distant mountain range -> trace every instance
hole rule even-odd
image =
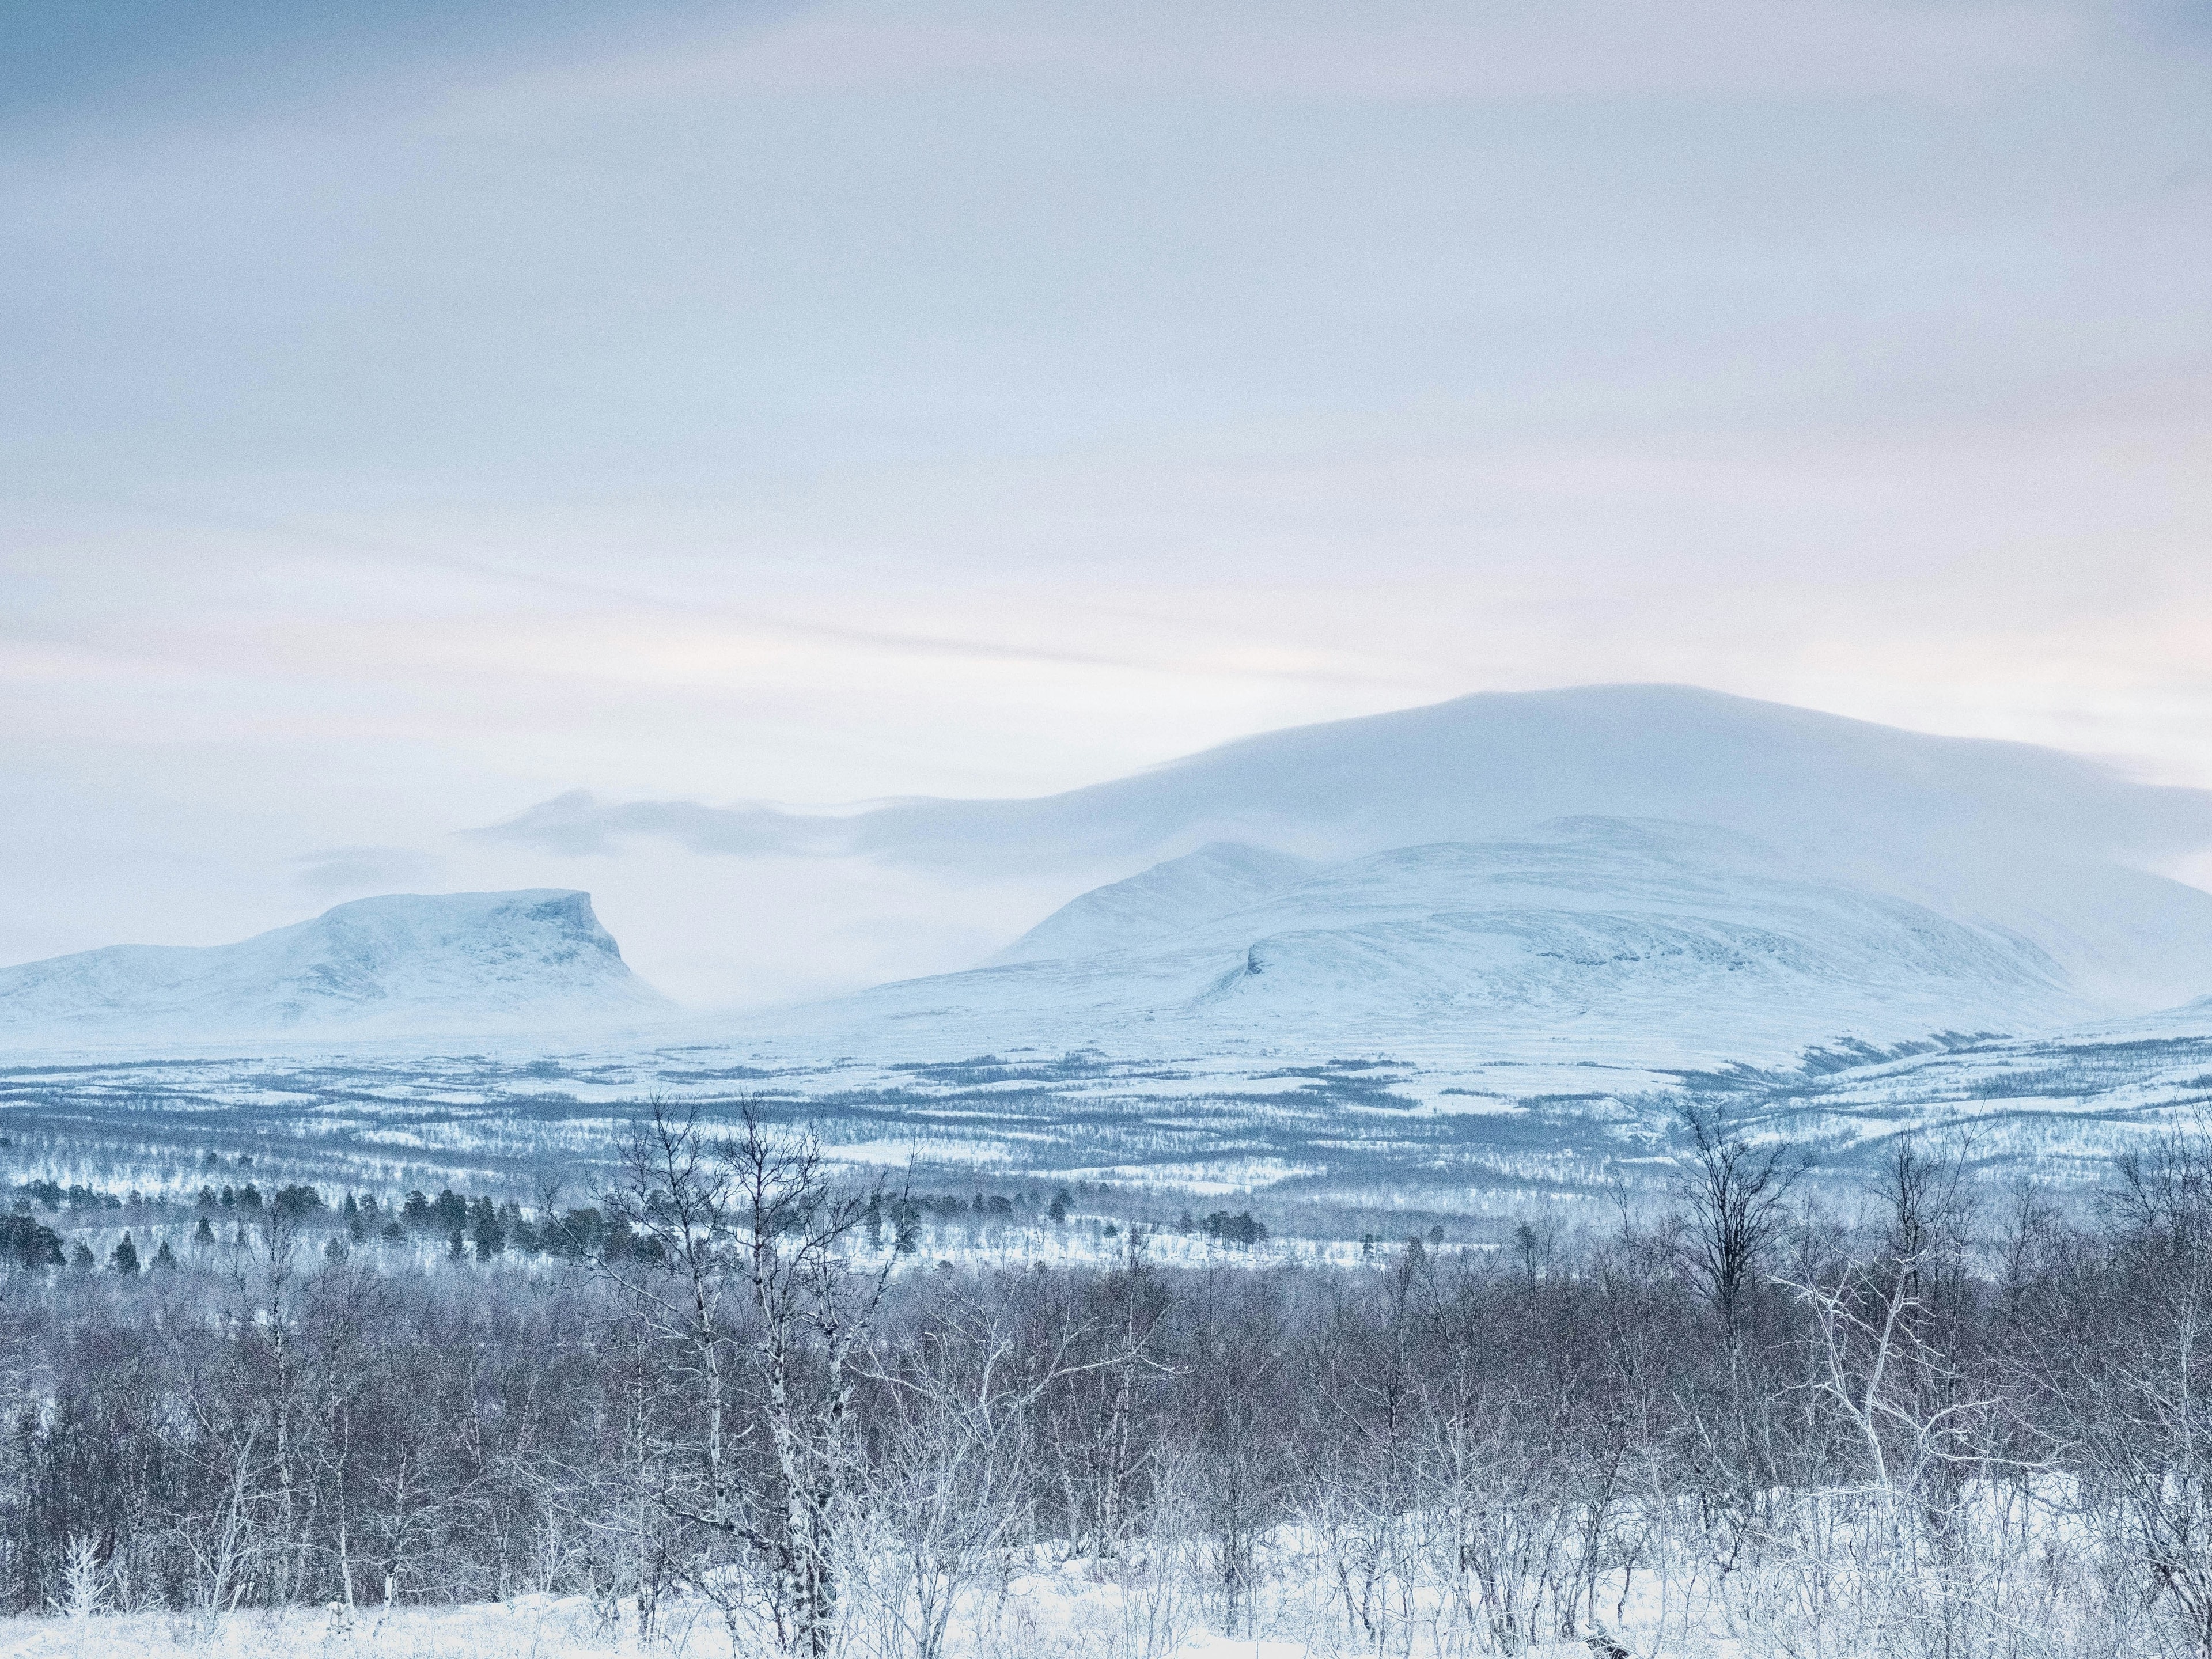
[[[216,1040],[250,1036],[597,1030],[668,1016],[673,1006],[630,970],[582,891],[535,890],[512,892],[381,896],[342,904],[313,919],[234,944],[210,947],[114,946],[0,969],[0,1042],[11,1045]]]
[[[842,816],[562,795],[479,836],[559,853],[607,852],[632,838],[662,837],[707,854],[859,856],[942,872],[1066,873],[1087,888],[1107,869],[1131,876],[1214,843],[1235,843],[1328,865],[1396,848],[1516,838],[1557,819],[1596,817],[1701,825],[1752,837],[1801,872],[1914,902],[1954,920],[2016,933],[2047,951],[2085,997],[2114,1011],[2170,1006],[2212,990],[2212,896],[2155,872],[2212,844],[2212,792],[2142,785],[2098,763],[2033,745],[1932,736],[1769,702],[1678,686],[1614,686],[1463,697],[1443,704],[1262,734],[1110,782],[1030,800],[906,800]],[[1127,894],[1085,905],[1090,916],[1139,899]]]
[[[692,1016],[703,1039],[889,1059],[977,1055],[1008,1047],[1185,1054],[1298,1049],[1689,1067],[1773,1064],[1838,1041],[1881,1046],[1944,1034],[2026,1033],[2172,1006],[2212,992],[2212,896],[2155,871],[2212,843],[2212,793],[2140,785],[2087,760],[2024,745],[1939,738],[1686,688],[1644,686],[1494,696],[1256,737],[1116,781],[1030,801],[909,801],[841,816],[562,796],[482,836],[560,853],[606,852],[629,837],[670,836],[703,851],[852,857],[965,871],[1094,872],[1062,907],[980,967],[752,1018]],[[368,899],[241,944],[207,949],[117,947],[0,971],[0,1041],[137,1041],[250,1032],[598,1030],[673,1012],[629,969],[581,892],[552,891]]]

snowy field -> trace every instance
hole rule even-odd
[[[668,1634],[641,1645],[629,1620],[619,1630],[603,1611],[580,1599],[522,1599],[514,1603],[453,1608],[402,1609],[379,1619],[303,1609],[235,1614],[210,1621],[169,1615],[128,1615],[82,1620],[0,1618],[0,1651],[13,1659],[306,1659],[306,1656],[360,1656],[362,1659],[726,1659],[734,1650],[718,1620],[683,1617]],[[1160,1654],[1159,1659],[1310,1659],[1334,1650],[1297,1642],[1197,1635]],[[1036,1635],[1036,1645],[1000,1650],[1043,1659],[1130,1655],[1115,1639],[1094,1640],[1071,1626]],[[1581,1643],[1535,1644],[1523,1651],[1527,1659],[1588,1659],[1589,1649]]]
[[[642,1638],[635,1601],[526,1595],[505,1602],[389,1609],[283,1608],[216,1614],[125,1613],[0,1618],[0,1652],[11,1659],[744,1659],[770,1651],[757,1634],[732,1626],[706,1598],[665,1599]],[[1013,1577],[971,1602],[933,1651],[941,1659],[1380,1659],[1385,1655],[1432,1659],[1510,1652],[1518,1659],[1592,1659],[1592,1637],[1476,1643],[1432,1616],[1401,1628],[1389,1624],[1368,1638],[1291,1588],[1253,1612],[1253,1627],[1233,1637],[1206,1627],[1194,1599],[1156,1590],[1094,1563],[1068,1563],[1060,1570]],[[1629,1598],[1620,1625],[1592,1627],[1597,1642],[1619,1641],[1632,1654],[1694,1659],[1735,1659],[1788,1650],[1767,1640],[1726,1636],[1669,1610],[1654,1584]],[[838,1659],[902,1659],[932,1651],[896,1625],[844,1632]]]
[[[0,1653],[15,1659],[725,1659],[733,1650],[718,1624],[688,1623],[664,1638],[641,1647],[632,1632],[617,1633],[589,1604],[567,1600],[540,1602],[527,1600],[480,1607],[402,1610],[383,1619],[349,1619],[325,1612],[291,1611],[231,1616],[210,1623],[168,1616],[120,1616],[83,1620],[0,1619]],[[1162,1659],[1333,1659],[1347,1650],[1305,1642],[1199,1635],[1158,1655]],[[1139,1652],[1070,1628],[1039,1636],[1035,1646],[1002,1650],[1007,1659],[1121,1659]],[[1589,1659],[1591,1650],[1583,1642],[1534,1643],[1521,1650],[1522,1659]],[[1741,1644],[1721,1642],[1705,1650],[1715,1659],[1731,1659]]]

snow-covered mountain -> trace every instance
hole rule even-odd
[[[627,836],[672,836],[702,850],[928,866],[921,884],[955,904],[965,882],[1054,883],[1065,903],[975,970],[896,982],[816,1006],[697,1023],[700,1039],[894,1063],[1026,1047],[1188,1057],[1237,1052],[1427,1054],[1443,1062],[1771,1066],[1808,1048],[1849,1039],[1881,1046],[1947,1031],[2030,1032],[2165,1008],[2212,992],[2212,895],[2157,872],[2212,843],[2212,794],[2140,785],[2088,760],[2026,746],[1938,738],[1684,688],[1644,686],[1494,696],[1264,735],[1094,787],[1027,801],[908,801],[842,816],[563,797],[486,835],[560,854],[605,851]],[[663,1006],[629,971],[580,893],[372,900],[219,951],[118,949],[0,971],[0,1039],[17,1046],[77,1033],[107,1042],[276,1030],[495,1031],[633,1021]]]
[[[1071,896],[1109,877],[1139,877],[1141,890],[1106,897],[1011,948],[1006,960],[1030,960],[1181,877],[1138,875],[1149,866],[1230,841],[1329,863],[1402,848],[1511,838],[1563,817],[1662,819],[1738,831],[1786,853],[1796,868],[2031,939],[2060,961],[2071,984],[2113,1011],[2169,1006],[2212,988],[2212,896],[2157,873],[2212,846],[2212,793],[2141,784],[2087,758],[2024,744],[1941,737],[1686,687],[1628,685],[1474,696],[1433,706],[1257,735],[1121,779],[1030,800],[906,800],[840,816],[673,801],[600,802],[580,792],[556,799],[481,835],[556,853],[605,852],[630,839],[662,838],[708,854],[842,857],[928,867],[935,878],[1066,876]]]
[[[886,1052],[983,1052],[1024,1043],[1185,1054],[1242,1048],[1595,1061],[1654,1066],[1774,1063],[1820,1043],[1844,1040],[1885,1043],[1948,1032],[2039,1030],[2091,1017],[2106,1006],[2051,949],[2026,934],[1809,870],[1761,842],[1711,826],[1589,817],[1557,820],[1519,836],[1404,847],[1321,867],[1248,848],[1212,848],[1075,900],[991,966],[885,987],[796,1016],[796,1026]]]
[[[904,800],[841,816],[562,796],[484,834],[572,854],[658,836],[708,853],[840,858],[927,867],[930,881],[1066,878],[1069,901],[975,970],[893,984],[745,1024],[746,1032],[854,1055],[983,1054],[1020,1045],[1190,1056],[1249,1048],[1416,1054],[1457,1061],[1566,1052],[1620,1065],[1772,1065],[1806,1048],[1847,1040],[1881,1045],[1963,1030],[2023,1033],[2166,1008],[2212,991],[2212,895],[2164,874],[2212,848],[2212,793],[2142,784],[2091,760],[2028,745],[1935,736],[1690,688],[1647,684],[1494,695],[1253,737],[1101,785],[1028,800]]]
[[[582,891],[535,890],[507,892],[379,896],[339,905],[314,919],[229,945],[207,947],[114,946],[0,969],[0,1042],[16,1046],[66,1042],[138,1041],[346,1030],[397,1034],[420,1031],[599,1028],[666,1017],[672,1006],[630,970]]]

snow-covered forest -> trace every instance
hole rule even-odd
[[[605,1191],[530,1205],[280,1190],[216,1197],[180,1249],[116,1243],[100,1262],[21,1203],[5,1224],[0,1580],[10,1651],[146,1651],[150,1645],[407,1652],[519,1650],[893,1656],[1170,1655],[1237,1641],[1319,1654],[2212,1654],[2212,1148],[2181,1137],[2119,1159],[2091,1199],[2058,1206],[2026,1179],[1984,1182],[1944,1146],[1900,1142],[1862,1191],[1812,1184],[1785,1142],[1746,1139],[1717,1108],[1692,1106],[1668,1203],[1569,1227],[1534,1212],[1496,1249],[1414,1235],[1337,1262],[1277,1253],[1239,1216],[1210,1217],[1202,1253],[1118,1229],[1103,1259],[1051,1263],[936,1259],[914,1194],[855,1184],[804,1134],[749,1112],[728,1127],[663,1106],[639,1121]]]

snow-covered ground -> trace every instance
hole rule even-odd
[[[678,1602],[665,1627],[647,1643],[636,1638],[634,1609],[569,1598],[525,1597],[506,1604],[343,1613],[321,1608],[231,1613],[210,1620],[168,1614],[0,1619],[0,1652],[11,1659],[751,1659],[759,1650],[732,1644],[714,1607]],[[1130,1641],[1117,1616],[1101,1625],[1097,1596],[1030,1594],[1013,1598],[1013,1617],[1030,1622],[988,1651],[997,1659],[1344,1659],[1350,1650],[1335,1642],[1188,1633],[1172,1646],[1152,1648]],[[1590,1659],[1584,1642],[1536,1642],[1520,1650],[1521,1659]],[[1713,1659],[1733,1659],[1741,1644],[1720,1642],[1703,1650]]]
[[[1154,1057],[1013,1049],[951,1061],[797,1053],[784,1045],[678,1043],[271,1044],[244,1054],[56,1057],[0,1070],[0,1176],[185,1197],[205,1184],[210,1156],[232,1169],[246,1156],[264,1187],[292,1182],[389,1194],[447,1185],[531,1200],[550,1176],[579,1194],[599,1180],[627,1121],[652,1094],[722,1115],[750,1094],[782,1118],[810,1121],[838,1157],[930,1190],[959,1192],[1077,1182],[1195,1199],[1246,1193],[1279,1206],[1364,1204],[1492,1212],[1657,1179],[1667,1168],[1671,1102],[1692,1091],[1721,1100],[1758,1133],[1794,1139],[1839,1170],[1900,1132],[1971,1137],[1976,1157],[2065,1178],[2094,1174],[2112,1153],[2177,1127],[2200,1127],[2212,1102],[2212,1002],[2036,1036],[1819,1048],[1786,1065],[1666,1068],[1554,1053],[1452,1052],[1444,1042],[1349,1053],[1294,1042]]]
[[[366,1609],[349,1616],[341,1609],[298,1608],[244,1611],[211,1616],[162,1613],[0,1619],[0,1652],[14,1659],[161,1659],[161,1656],[208,1656],[211,1659],[307,1659],[307,1656],[362,1656],[362,1659],[605,1659],[637,1654],[633,1614],[622,1629],[583,1598],[522,1598],[509,1603],[444,1607]],[[727,1641],[695,1642],[684,1628],[674,1643],[653,1650],[673,1655],[728,1655]]]
[[[894,1567],[880,1581],[864,1565],[847,1583],[837,1651],[845,1659],[908,1659],[931,1639],[940,1659],[1446,1659],[1510,1653],[1517,1659],[1590,1659],[1589,1637],[1603,1631],[1638,1655],[1726,1659],[1772,1650],[1770,1644],[1731,1634],[1726,1607],[1654,1573],[1602,1576],[1600,1619],[1575,1618],[1575,1630],[1496,1636],[1439,1588],[1342,1577],[1325,1540],[1302,1527],[1283,1527],[1257,1544],[1251,1589],[1230,1610],[1207,1593],[1205,1550],[1183,1549],[1171,1570],[1138,1553],[1121,1561],[1057,1558],[1050,1549],[955,1587],[942,1628],[916,1626],[919,1605],[902,1599],[903,1576]],[[635,1599],[521,1594],[506,1601],[451,1606],[268,1608],[207,1613],[95,1612],[88,1615],[0,1618],[0,1652],[13,1659],[288,1659],[307,1655],[395,1659],[768,1659],[774,1642],[740,1607],[725,1607],[708,1594],[668,1591],[643,1620]]]
[[[1663,1544],[1636,1571],[1607,1570],[1583,1586],[1563,1559],[1543,1583],[1437,1576],[1421,1559],[1452,1534],[1412,1515],[1370,1536],[1357,1516],[1335,1537],[1303,1524],[1278,1528],[1255,1541],[1243,1589],[1232,1606],[1221,1599],[1208,1546],[1182,1545],[1174,1560],[1056,1559],[1051,1549],[1019,1553],[1000,1570],[934,1581],[946,1613],[940,1624],[915,1600],[896,1550],[857,1564],[844,1583],[837,1656],[844,1659],[1601,1659],[1616,1649],[1635,1659],[1863,1659],[1997,1651],[2021,1659],[2165,1651],[2174,1628],[2155,1601],[2096,1611],[2080,1595],[2097,1548],[2078,1522],[2057,1509],[2039,1511],[2011,1491],[1984,1501],[1971,1492],[1958,1513],[1966,1542],[1941,1571],[1896,1544],[1889,1527],[1864,1528],[1869,1493],[1808,1492],[1782,1498],[1757,1552],[1719,1572],[1686,1559],[1670,1569]],[[277,1608],[210,1614],[122,1613],[0,1618],[0,1652],[13,1659],[769,1659],[775,1644],[743,1607],[706,1593],[667,1591],[642,1621],[635,1599],[520,1594],[506,1601],[440,1607]]]

